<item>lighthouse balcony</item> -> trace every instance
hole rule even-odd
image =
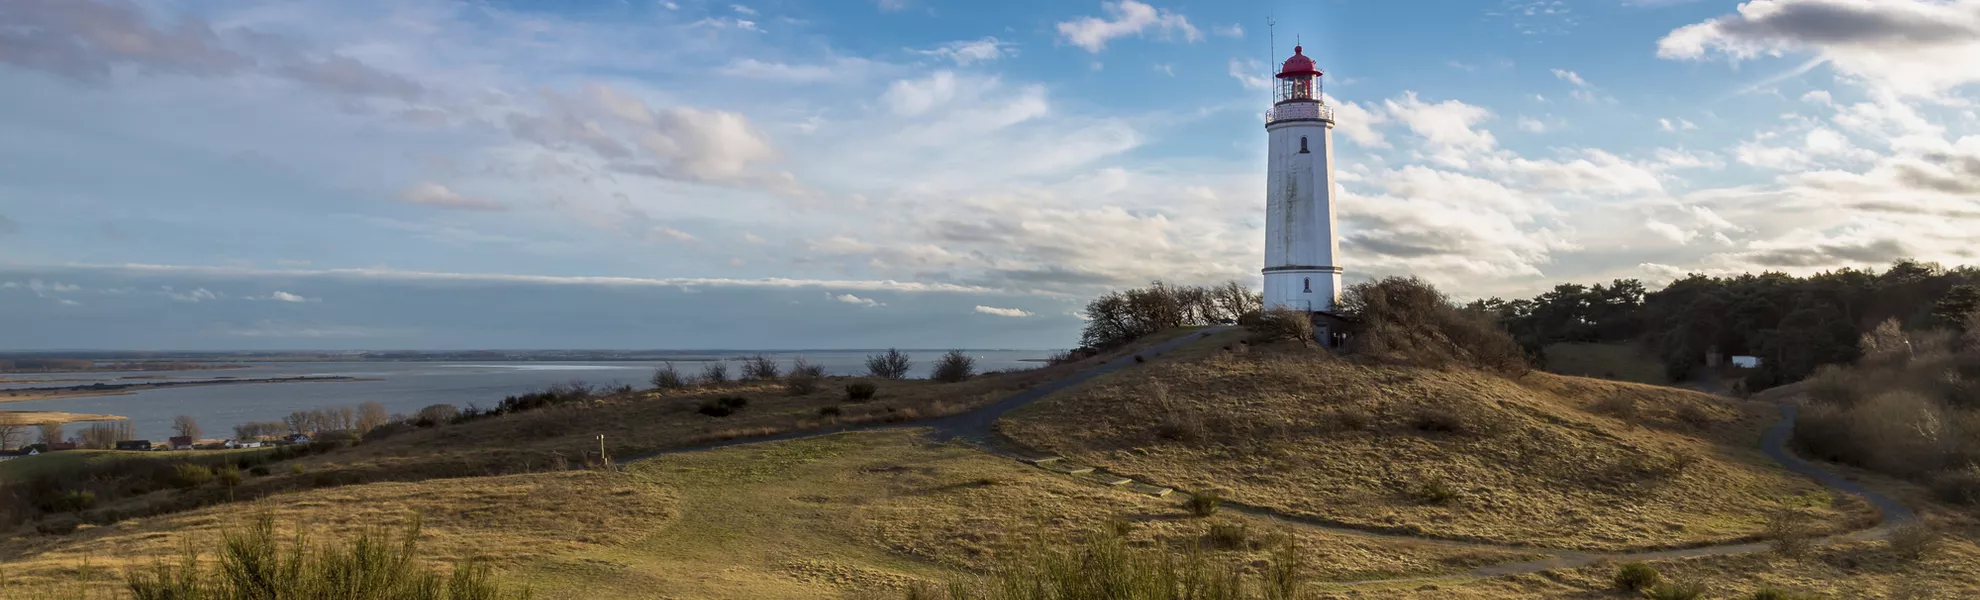
[[[1334,122],[1334,115],[1331,107],[1315,102],[1289,102],[1275,106],[1266,113],[1266,120],[1268,125],[1275,123],[1287,121],[1322,121],[1330,124]]]

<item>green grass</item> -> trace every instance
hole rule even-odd
[[[1670,383],[1662,365],[1656,358],[1636,345],[1625,343],[1556,343],[1544,347],[1546,359],[1545,370],[1559,374],[1606,379],[1665,386]]]
[[[195,459],[202,462],[217,461],[223,457],[237,458],[244,454],[272,451],[266,448],[250,449],[199,451],[155,451],[77,450],[53,452],[0,462],[0,482],[10,482],[27,481],[44,474],[67,471],[130,460],[173,461]]]

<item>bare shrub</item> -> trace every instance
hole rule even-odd
[[[1827,404],[1842,407],[1852,407],[1858,404],[1865,395],[1858,382],[1859,375],[1842,366],[1834,365],[1825,365],[1819,368],[1803,383],[1803,388],[1809,399],[1817,403]]]
[[[955,383],[967,380],[975,374],[975,359],[961,350],[951,350],[938,359],[932,372],[930,378],[938,382]]]
[[[675,390],[687,387],[687,380],[677,369],[672,362],[664,362],[651,373],[649,381],[655,389],[666,390]]]
[[[1207,517],[1216,513],[1221,504],[1221,495],[1214,491],[1203,491],[1192,494],[1185,505],[1190,514],[1196,517]]]
[[[706,383],[716,385],[724,384],[730,381],[730,377],[727,363],[720,360],[716,360],[706,363],[703,367],[701,375],[701,380]]]
[[[429,427],[451,423],[460,413],[458,408],[450,404],[433,404],[420,409],[415,420],[420,427]]]
[[[817,391],[824,376],[824,370],[822,366],[811,363],[800,356],[794,361],[789,373],[785,378],[784,383],[786,390],[790,395],[799,396],[810,394]]]
[[[766,381],[775,380],[781,376],[781,368],[775,361],[762,354],[757,354],[744,360],[742,364],[741,375],[742,380]]]
[[[1087,321],[1082,333],[1082,345],[1101,350],[1113,349],[1146,335],[1181,326],[1227,324],[1238,321],[1241,316],[1262,307],[1262,297],[1234,281],[1212,288],[1176,285],[1155,281],[1148,287],[1108,293],[1092,300],[1082,312]]]
[[[1796,558],[1806,556],[1813,551],[1816,539],[1812,518],[1808,513],[1792,508],[1781,508],[1770,512],[1761,536],[1768,541],[1771,548],[1775,553],[1783,557]]]
[[[1349,348],[1357,354],[1391,362],[1431,367],[1467,366],[1509,375],[1522,375],[1529,369],[1524,353],[1515,340],[1486,313],[1464,309],[1452,304],[1447,296],[1428,283],[1416,278],[1389,277],[1378,281],[1350,285],[1343,294],[1337,310],[1361,322],[1360,329],[1351,340]]]
[[[1942,533],[1921,522],[1913,521],[1899,526],[1893,529],[1886,541],[1893,554],[1904,560],[1916,562],[1924,559],[1937,552],[1944,542]]]
[[[1902,365],[1912,357],[1912,346],[1910,338],[1903,330],[1900,322],[1894,317],[1882,322],[1870,332],[1862,335],[1858,343],[1861,354],[1858,364],[1875,367],[1885,367]]]
[[[1262,339],[1271,340],[1298,341],[1304,344],[1312,344],[1315,339],[1315,330],[1312,320],[1312,316],[1308,313],[1283,307],[1276,307],[1262,312],[1259,318],[1248,328]]]
[[[885,353],[867,356],[866,365],[870,376],[886,379],[895,380],[905,379],[908,375],[913,363],[905,353],[890,347]]]

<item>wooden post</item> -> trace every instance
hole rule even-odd
[[[605,467],[610,467],[610,461],[605,449],[605,437],[602,433],[597,436],[600,449],[599,453],[601,461]]]

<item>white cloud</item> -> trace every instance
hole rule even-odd
[[[1273,89],[1271,78],[1265,74],[1267,70],[1262,62],[1254,60],[1247,60],[1231,59],[1228,64],[1228,74],[1248,89],[1263,90]]]
[[[953,71],[936,71],[923,79],[906,79],[895,81],[882,96],[882,100],[889,106],[896,115],[909,117],[922,115],[955,98],[958,92],[958,79]]]
[[[1680,228],[1674,225],[1653,219],[1644,222],[1645,227],[1655,233],[1680,244],[1687,244],[1695,237],[1694,233]]]
[[[1245,29],[1239,24],[1234,23],[1232,24],[1213,27],[1212,32],[1216,35],[1235,38],[1243,38],[1245,35]]]
[[[582,151],[606,162],[607,167],[615,172],[687,181],[757,186],[785,192],[794,187],[788,174],[765,172],[757,168],[778,158],[779,152],[742,113],[686,107],[651,108],[642,100],[605,84],[590,84],[571,97],[550,90],[543,92],[547,110],[539,114],[516,112],[507,115],[507,128],[518,138],[554,151]]]
[[[1110,40],[1131,35],[1141,35],[1152,28],[1167,37],[1181,36],[1184,41],[1193,43],[1202,39],[1202,34],[1184,16],[1134,0],[1102,2],[1103,10],[1109,18],[1083,17],[1057,24],[1057,30],[1062,40],[1096,54],[1102,51]]]
[[[400,202],[418,205],[459,210],[484,211],[498,211],[507,209],[504,205],[493,201],[462,196],[443,185],[429,181],[416,184],[402,191],[397,197]]]
[[[1552,74],[1559,79],[1569,83],[1575,88],[1570,91],[1570,97],[1584,101],[1593,101],[1597,99],[1595,92],[1597,88],[1591,84],[1576,72],[1562,69],[1552,69]]]
[[[265,297],[260,297],[248,298],[252,300],[262,300],[293,303],[298,303],[313,302],[317,300],[292,293],[284,291],[277,290]]]
[[[759,14],[757,10],[741,4],[732,4],[731,9],[740,14],[751,16],[755,16]]]
[[[1523,131],[1531,133],[1546,133],[1549,129],[1548,125],[1540,120],[1528,117],[1521,117],[1518,122],[1518,127]]]
[[[1010,42],[1002,41],[995,37],[986,37],[976,40],[964,40],[950,42],[929,50],[912,50],[919,54],[942,57],[951,60],[961,67],[980,62],[992,62],[1004,57],[1016,55],[1015,44]]]
[[[190,303],[196,303],[220,299],[220,295],[204,288],[198,288],[188,292],[179,292],[169,287],[162,288],[162,292],[168,297],[176,301]]]
[[[850,82],[860,80],[881,69],[881,65],[866,59],[846,57],[837,57],[827,62],[815,64],[793,64],[765,61],[753,58],[744,58],[733,61],[716,70],[721,74],[734,77],[796,83],[835,82]]]
[[[1004,317],[1020,318],[1033,316],[1033,313],[1019,309],[1011,308],[1002,308],[979,305],[974,308],[974,312]]]
[[[1719,55],[1733,61],[1810,52],[1839,71],[1884,89],[1907,95],[1934,95],[1960,85],[1980,81],[1980,37],[1980,0],[1755,0],[1739,4],[1735,13],[1678,28],[1659,41],[1658,56],[1671,59],[1705,60]]]
[[[1682,118],[1672,119],[1664,118],[1659,120],[1660,129],[1665,132],[1693,131],[1698,129],[1698,126],[1692,122]]]
[[[851,294],[847,294],[833,295],[828,293],[827,298],[832,301],[868,307],[873,307],[884,306],[884,304],[870,298],[864,298]]]

